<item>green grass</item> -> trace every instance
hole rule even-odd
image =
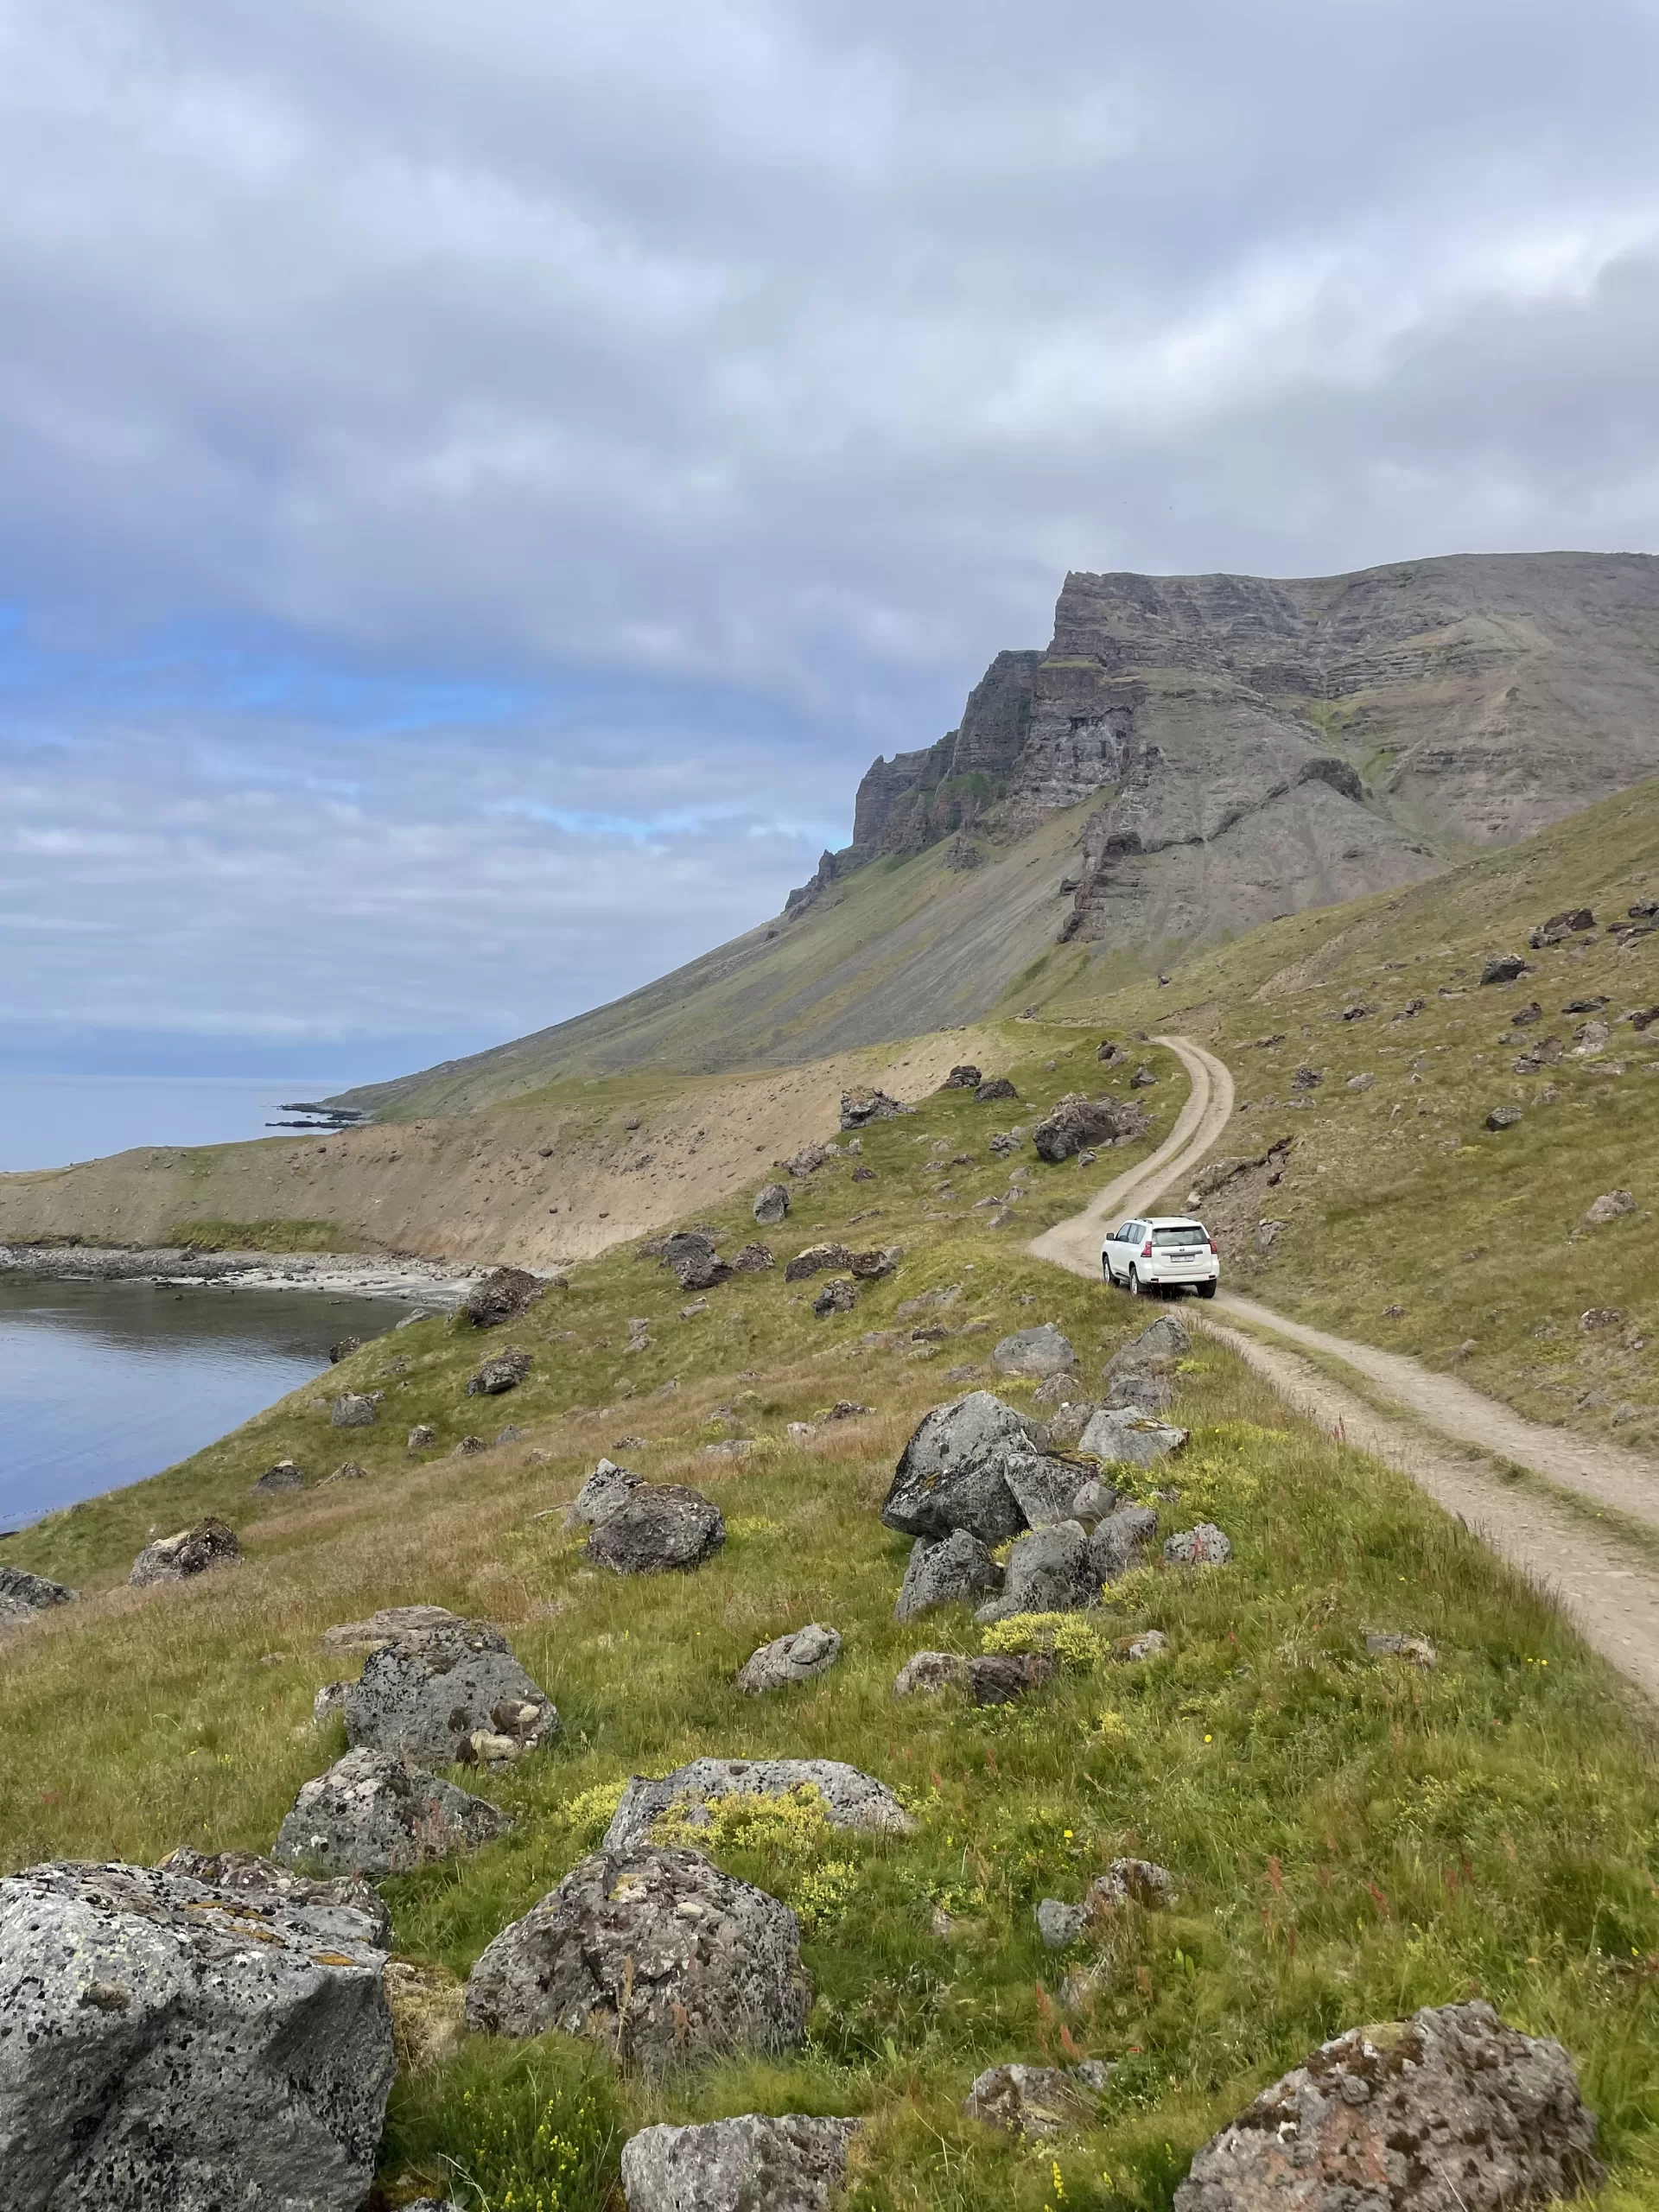
[[[361,1248],[362,1236],[330,1221],[298,1219],[266,1219],[249,1221],[207,1220],[181,1222],[173,1224],[165,1234],[163,1243],[212,1253],[242,1250],[296,1253],[338,1253]]]
[[[613,2212],[620,2142],[644,2122],[765,2109],[866,2114],[851,2202],[890,2212],[1162,2212],[1194,2147],[1263,2084],[1341,2027],[1481,1991],[1518,2025],[1563,2038],[1599,2116],[1618,2205],[1659,2202],[1659,1791],[1644,1721],[1554,1611],[1400,1478],[1294,1420],[1249,1370],[1216,1348],[1183,1364],[1179,1415],[1192,1431],[1160,1529],[1217,1519],[1236,1543],[1229,1569],[1132,1574],[1050,1687],[1012,1709],[891,1695],[897,1669],[918,1647],[981,1648],[965,1607],[899,1628],[891,1615],[908,1547],[877,1518],[894,1457],[923,1410],[977,1380],[1003,1332],[1052,1318],[1077,1345],[1086,1386],[1142,1316],[1094,1285],[1039,1266],[1014,1242],[1073,1209],[1093,1179],[1033,1164],[1014,1224],[993,1232],[970,1199],[1008,1178],[986,1136],[1032,1114],[944,1094],[799,1186],[779,1255],[828,1234],[906,1245],[903,1266],[847,1316],[822,1321],[780,1270],[718,1287],[701,1316],[659,1267],[619,1250],[489,1336],[432,1320],[366,1346],[337,1371],[157,1481],[55,1516],[0,1554],[82,1582],[92,1597],[8,1641],[0,1683],[0,1861],[71,1855],[152,1859],[179,1843],[266,1848],[296,1789],[341,1747],[308,1721],[314,1691],[334,1670],[321,1630],[381,1605],[429,1599],[499,1621],[564,1718],[556,1745],[480,1785],[516,1815],[512,1834],[467,1859],[385,1884],[399,1952],[456,1976],[594,1844],[621,1779],[708,1753],[847,1758],[899,1788],[918,1817],[910,1838],[823,1838],[798,1820],[728,1821],[709,1844],[723,1865],[800,1906],[816,1997],[804,2048],[787,2059],[735,2058],[656,2083],[620,2079],[571,2041],[473,2039],[400,2077],[383,2151],[384,2203],[467,2182],[490,2212]],[[696,1575],[632,1582],[591,1571],[555,1514],[603,1449],[652,1478],[691,1481],[721,1503],[729,1541]],[[989,2063],[1075,2053],[1120,2062],[1098,2127],[1036,2148],[1002,2142],[959,2114],[972,2075]],[[1047,1953],[1031,1917],[1040,1896],[1078,1897],[1104,1861],[1123,1853],[1160,1859],[1179,1887],[1169,1912],[1126,1909],[1097,1944]],[[180,1590],[127,1592],[118,1579],[144,1535],[209,1507],[230,1513],[249,1553],[239,1568]],[[800,1690],[747,1700],[732,1677],[756,1645],[811,1618],[842,1630],[842,1664]],[[1093,1038],[1021,1024],[1016,1079],[1028,1100],[1076,1086]],[[247,1484],[279,1452],[319,1474],[349,1454],[368,1478],[255,1504]],[[509,1399],[466,1400],[465,1374],[510,1342],[532,1352],[532,1379]],[[1440,1647],[1433,1673],[1366,1656],[1368,1628],[1418,1630]],[[334,1433],[322,1408],[334,1389],[385,1388],[378,1427]],[[875,1410],[791,1443],[786,1427],[843,1397]],[[458,1460],[451,1440],[510,1420],[525,1439]],[[1118,1662],[1115,1638],[1156,1625],[1170,1649],[1150,1664]],[[729,1241],[754,1233],[743,1193],[713,1217]],[[747,1459],[705,1458],[705,1443],[739,1432],[753,1440]],[[404,1433],[418,1419],[439,1428],[435,1451],[410,1456]],[[629,1316],[650,1321],[652,1350],[622,1354]],[[1179,1087],[1154,1090],[1166,1129]]]

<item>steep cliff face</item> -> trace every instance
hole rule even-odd
[[[970,696],[961,727],[927,749],[874,763],[859,791],[853,847],[828,856],[792,912],[880,854],[911,855],[950,837],[959,866],[1092,796],[1101,802],[1083,837],[1066,939],[1137,941],[1250,925],[1271,914],[1410,880],[1457,845],[1510,842],[1659,768],[1659,561],[1644,555],[1458,556],[1319,580],[1073,574],[1065,579],[1047,652],[1001,652]]]

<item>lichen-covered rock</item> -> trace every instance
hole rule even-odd
[[[493,1841],[513,1825],[498,1808],[385,1753],[361,1747],[350,1751],[327,1771],[303,1784],[279,1832],[272,1855],[283,1864],[343,1873],[385,1874],[403,1872]]]
[[[995,1545],[1020,1532],[1026,1521],[1004,1476],[1004,1455],[1011,1451],[1024,1459],[1041,1451],[1048,1440],[1042,1426],[986,1391],[974,1391],[930,1410],[906,1443],[880,1514],[886,1526],[910,1535],[938,1538],[963,1529],[988,1545]]]
[[[785,1264],[785,1281],[791,1282],[804,1280],[817,1273],[850,1268],[853,1255],[844,1244],[828,1243],[804,1248]]]
[[[975,1097],[977,1103],[993,1103],[1006,1100],[1018,1101],[1017,1089],[1010,1079],[1005,1077],[988,1078],[975,1088]]]
[[[289,1458],[276,1462],[256,1478],[251,1487],[254,1493],[266,1495],[298,1491],[303,1487],[303,1473],[298,1465]]]
[[[1055,1323],[1050,1322],[1007,1336],[993,1348],[993,1363],[1004,1374],[1042,1379],[1071,1370],[1077,1363],[1073,1346]]]
[[[79,1594],[76,1591],[45,1578],[11,1566],[0,1563],[0,1627],[19,1624],[60,1605],[77,1600]]]
[[[755,1651],[736,1675],[736,1686],[747,1695],[760,1695],[774,1689],[816,1679],[839,1661],[843,1642],[836,1630],[823,1624],[813,1624],[770,1642]]]
[[[822,1287],[813,1300],[812,1311],[820,1319],[852,1311],[856,1304],[856,1287],[850,1279],[836,1276]]]
[[[1103,2068],[1062,2069],[1014,2063],[987,2069],[977,2076],[962,2108],[963,2115],[1014,2134],[1044,2136],[1092,2126],[1096,2119],[1096,2093],[1103,2084]]]
[[[952,1068],[941,1086],[941,1090],[963,1089],[976,1090],[983,1079],[981,1070],[971,1064],[959,1064]]]
[[[1077,1447],[1079,1452],[1107,1465],[1122,1464],[1147,1466],[1185,1445],[1187,1430],[1165,1423],[1134,1408],[1102,1407],[1085,1426]]]
[[[1599,1196],[1586,1211],[1582,1217],[1587,1224],[1599,1226],[1637,1211],[1637,1202],[1633,1194],[1627,1190],[1615,1189]]]
[[[1062,1949],[1079,1941],[1089,1928],[1109,1910],[1130,1903],[1152,1910],[1166,1907],[1174,1897],[1173,1878],[1166,1869],[1150,1861],[1118,1858],[1090,1885],[1082,1902],[1075,1904],[1052,1898],[1041,1899],[1034,1915],[1046,1947]]]
[[[903,1623],[938,1606],[1002,1590],[1004,1573],[983,1544],[966,1529],[958,1529],[941,1539],[918,1538],[910,1556],[895,1609],[895,1618]]]
[[[471,1289],[461,1309],[474,1325],[485,1328],[500,1325],[516,1318],[543,1294],[545,1286],[542,1280],[521,1268],[502,1267],[493,1270]]]
[[[411,1451],[423,1450],[435,1442],[436,1430],[431,1424],[420,1423],[411,1427],[407,1438],[407,1448]]]
[[[1164,1557],[1170,1564],[1208,1565],[1222,1566],[1231,1562],[1232,1549],[1230,1539],[1213,1523],[1200,1522],[1192,1529],[1170,1536],[1164,1546]]]
[[[456,1623],[459,1618],[444,1607],[418,1604],[380,1610],[364,1620],[334,1625],[324,1630],[319,1643],[327,1651],[373,1651],[395,1640]]]
[[[1039,1158],[1051,1164],[1062,1162],[1086,1147],[1097,1147],[1133,1134],[1144,1124],[1145,1116],[1140,1109],[1105,1096],[1096,1100],[1077,1096],[1064,1100],[1032,1130],[1032,1141]]]
[[[236,1561],[241,1555],[241,1546],[233,1531],[223,1522],[211,1516],[189,1529],[150,1543],[138,1554],[127,1579],[132,1586],[146,1586],[158,1583],[180,1581]]]
[[[253,1906],[301,1907],[324,1936],[389,1950],[392,1926],[387,1907],[372,1885],[358,1874],[324,1879],[310,1878],[250,1852],[232,1850],[207,1853],[181,1847],[158,1863],[160,1870],[236,1897]]]
[[[621,2153],[621,2180],[628,2212],[824,2212],[844,2175],[849,2142],[860,2123],[853,2119],[747,2114],[698,2126],[655,2125],[629,2138]]]
[[[893,1683],[893,1694],[899,1696],[916,1694],[935,1696],[950,1688],[967,1686],[969,1662],[963,1655],[931,1650],[917,1651],[905,1662]]]
[[[694,1827],[704,1824],[710,1805],[730,1796],[777,1796],[805,1786],[816,1789],[829,1825],[873,1833],[910,1834],[915,1822],[890,1789],[872,1777],[842,1762],[811,1759],[728,1759],[703,1757],[660,1778],[631,1777],[604,1837],[603,1849],[620,1853],[645,1846],[654,1823],[672,1808],[677,1819]]]
[[[621,1503],[594,1525],[583,1555],[622,1574],[689,1571],[703,1563],[725,1544],[725,1520],[717,1507],[696,1491],[677,1484],[654,1485],[640,1483]]]
[[[1487,2003],[1477,2001],[1421,2010],[1407,2021],[1355,2029],[1326,2044],[1272,2087],[1198,2152],[1175,2196],[1176,2212],[1325,2212],[1325,2207],[1382,2212],[1408,2205],[1413,2212],[1519,2212],[1597,2189],[1604,2171],[1595,2154],[1596,2120],[1583,2102],[1571,2058],[1558,2042],[1526,2036],[1505,2024]]]
[[[501,1632],[482,1621],[456,1621],[411,1632],[389,1641],[368,1656],[360,1680],[348,1689],[343,1708],[348,1744],[433,1764],[498,1763],[536,1748],[556,1734],[561,1725],[556,1707],[516,1659]]]
[[[1010,1451],[1002,1460],[1004,1478],[1029,1529],[1037,1529],[1074,1516],[1073,1505],[1081,1488],[1078,1468],[1065,1462],[1034,1453],[1025,1455]]]
[[[1079,1522],[1066,1521],[1024,1535],[1014,1542],[1007,1561],[1002,1594],[977,1609],[976,1618],[988,1623],[1017,1614],[1084,1610],[1099,1605],[1100,1580],[1094,1567],[1089,1538]]]
[[[340,1428],[358,1427],[376,1425],[382,1393],[359,1393],[347,1392],[340,1395],[333,1401],[330,1411],[331,1426]]]
[[[1110,1516],[1119,1508],[1119,1493],[1111,1484],[1095,1476],[1087,1478],[1074,1492],[1068,1514],[1058,1516],[1073,1518],[1091,1528]]]
[[[607,1458],[601,1457],[577,1494],[568,1512],[566,1524],[595,1526],[625,1505],[644,1485],[642,1478]]]
[[[812,1990],[800,1961],[797,1916],[773,1897],[719,1870],[696,1851],[605,1848],[582,1860],[526,1916],[501,1932],[482,1953],[468,1978],[465,2013],[474,2031],[528,2037],[552,2031],[587,2037],[620,2063],[654,2072],[698,2057],[744,2048],[779,2054],[801,2042]]]
[[[753,1219],[761,1225],[774,1226],[783,1222],[789,1213],[791,1202],[789,1191],[784,1184],[773,1181],[765,1185],[756,1196],[752,1209]]]
[[[1103,1371],[1108,1388],[1128,1375],[1149,1370],[1160,1373],[1190,1351],[1192,1344],[1189,1329],[1175,1313],[1166,1311],[1116,1352]]]
[[[270,2207],[270,2212],[358,2212],[370,2188],[395,2063],[381,1951],[296,1903],[253,1898],[200,1882],[183,1871],[79,1864],[41,1866],[0,1882],[0,2171],[8,2212],[212,2212],[218,2207]]]
[[[877,1121],[899,1117],[913,1110],[877,1089],[868,1087],[858,1087],[842,1094],[839,1124],[844,1132],[859,1130]]]
[[[1096,1526],[1090,1539],[1090,1555],[1095,1572],[1102,1583],[1113,1581],[1142,1560],[1156,1534],[1157,1515],[1151,1508],[1130,1505],[1118,1507]]]
[[[764,1243],[751,1242],[740,1249],[733,1256],[730,1265],[734,1274],[761,1273],[772,1269],[775,1264],[775,1257],[770,1248]]]
[[[1520,1124],[1523,1117],[1521,1109],[1509,1105],[1500,1105],[1491,1110],[1485,1119],[1484,1126],[1489,1131],[1500,1133]]]
[[[466,1395],[497,1395],[505,1394],[518,1387],[531,1372],[531,1357],[527,1351],[515,1348],[502,1352],[486,1361],[466,1383]]]
[[[1516,980],[1529,971],[1529,964],[1518,955],[1508,954],[1490,957],[1484,965],[1479,981],[1482,985],[1505,983]]]
[[[899,1244],[851,1252],[848,1263],[850,1272],[859,1281],[874,1281],[885,1280],[894,1273],[903,1255],[904,1248]]]
[[[1396,1656],[1425,1669],[1433,1669],[1438,1662],[1438,1649],[1428,1637],[1408,1632],[1380,1631],[1367,1634],[1365,1641],[1367,1652],[1373,1656]]]

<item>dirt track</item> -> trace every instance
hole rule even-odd
[[[1659,1701],[1659,1569],[1640,1544],[1593,1523],[1581,1508],[1535,1484],[1519,1487],[1493,1467],[1492,1458],[1531,1471],[1549,1484],[1659,1529],[1659,1464],[1640,1455],[1545,1427],[1414,1361],[1288,1320],[1260,1302],[1224,1292],[1195,1319],[1276,1388],[1298,1412],[1405,1472],[1564,1607],[1588,1643],[1650,1697]],[[1106,1186],[1087,1208],[1033,1240],[1033,1252],[1079,1274],[1097,1276],[1102,1230],[1112,1222],[1147,1209],[1172,1185],[1182,1188],[1219,1138],[1232,1112],[1233,1082],[1223,1062],[1187,1038],[1159,1038],[1183,1060],[1192,1082],[1189,1099],[1168,1140],[1154,1154]],[[1344,1363],[1402,1410],[1395,1419],[1289,1349],[1295,1343]],[[1227,1314],[1281,1340],[1269,1344],[1220,1318]]]

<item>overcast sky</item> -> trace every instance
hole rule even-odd
[[[854,785],[870,757],[939,735],[995,649],[1042,643],[1067,568],[1319,573],[1440,551],[1553,547],[1659,550],[1659,13],[1651,0],[950,1],[703,0],[0,0],[0,1068],[386,1073],[529,1029],[602,1001],[765,917],[849,829]]]

